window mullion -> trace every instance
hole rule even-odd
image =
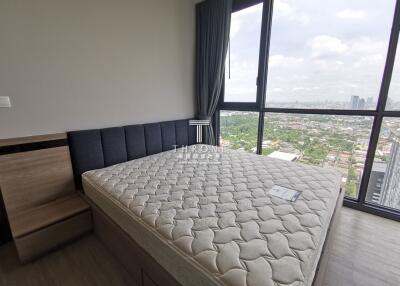
[[[265,105],[266,89],[266,85],[268,65],[269,51],[270,41],[273,5],[273,0],[265,0],[263,4],[263,11],[260,43],[259,56],[258,74],[257,83],[257,105],[259,109],[258,135],[257,140],[257,154],[262,154],[263,131],[264,127],[264,119],[265,115],[263,110]]]
[[[364,166],[364,170],[359,190],[358,201],[364,204],[368,188],[369,180],[371,174],[375,153],[377,146],[383,117],[380,115],[374,116],[374,119],[369,144]]]
[[[257,105],[262,112],[265,103],[266,83],[267,77],[268,63],[270,40],[271,27],[272,13],[272,0],[265,0],[263,4],[263,12],[261,26],[260,44],[259,53],[258,71],[257,86]]]
[[[393,70],[397,47],[400,27],[400,0],[397,0],[396,4],[393,22],[391,32],[388,49],[384,72],[383,74],[380,91],[378,99],[377,110],[378,114],[375,116],[373,125],[365,163],[363,175],[360,187],[358,202],[364,205],[367,193],[369,181],[373,165],[378,142],[387,101],[390,84]]]
[[[262,155],[262,145],[263,139],[264,121],[265,113],[263,112],[259,112],[258,130],[257,147],[257,154]]]

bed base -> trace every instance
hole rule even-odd
[[[166,286],[181,285],[153,258],[143,249],[118,225],[92,201],[87,197],[88,201],[92,207],[95,234],[102,242],[117,258],[126,269],[132,277],[132,285],[139,286]],[[314,279],[313,286],[323,286],[325,273],[329,256],[334,239],[340,215],[340,211],[343,203],[344,192],[342,189],[339,195],[323,248]]]
[[[177,281],[142,248],[118,225],[93,202],[87,197],[89,203],[92,207],[93,219],[95,234],[106,247],[112,252],[125,268],[132,277],[132,286],[174,286],[180,285]]]
[[[343,189],[341,189],[336,203],[334,212],[329,226],[327,231],[327,235],[324,244],[319,262],[317,267],[315,276],[314,277],[313,286],[324,286],[324,280],[329,258],[332,248],[333,243],[337,234],[337,227],[338,227],[345,193]]]

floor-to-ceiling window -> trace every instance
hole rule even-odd
[[[278,158],[337,169],[342,175],[342,185],[346,193],[346,205],[400,219],[400,169],[400,61],[396,54],[400,23],[400,6],[396,1],[328,0],[322,2],[318,0],[236,0],[234,4],[230,36],[230,48],[227,56],[224,93],[219,105],[219,126],[220,144],[236,149]]]

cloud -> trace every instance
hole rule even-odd
[[[269,66],[274,67],[293,67],[304,62],[304,58],[288,57],[281,55],[277,54],[279,55],[273,55],[269,57]]]
[[[233,16],[236,17],[251,17],[255,15],[253,14],[259,14],[261,13],[263,8],[263,4],[261,2],[260,4],[254,5],[250,7],[239,11],[234,13]]]
[[[296,101],[300,102],[309,101],[334,101],[348,103],[350,96],[356,94],[362,97],[376,97],[379,92],[387,51],[390,28],[392,24],[394,4],[393,0],[376,3],[369,1],[357,1],[350,6],[348,1],[342,0],[324,2],[322,7],[315,4],[315,0],[300,1],[292,0],[275,0],[267,84],[267,102],[278,101],[283,102]],[[231,79],[226,81],[229,88],[230,97],[243,101],[255,100],[257,87],[256,85],[259,39],[255,34],[259,35],[259,29],[253,28],[261,25],[254,23],[261,19],[261,5],[233,13],[232,18],[232,33],[235,37],[235,44],[231,52]],[[400,90],[400,84],[396,91]],[[391,87],[396,83],[392,82]]]
[[[292,92],[308,91],[313,91],[318,90],[321,88],[317,86],[310,87],[296,86],[291,89]]]
[[[274,2],[274,13],[279,13],[285,15],[291,14],[294,10],[292,6],[291,6],[287,3],[281,0],[278,0]]]
[[[241,25],[241,21],[239,20],[234,20],[236,21],[232,21],[230,29],[230,39],[232,39],[236,36],[240,29]]]
[[[308,43],[311,48],[311,52],[312,58],[322,58],[336,56],[344,53],[348,50],[348,46],[339,39],[331,36],[325,35],[320,35],[315,37]]]
[[[259,27],[261,24],[262,12],[262,8],[263,8],[262,4],[258,4],[245,9],[241,10],[232,14],[230,34],[230,38],[232,39],[238,36],[239,32],[244,33],[248,32],[249,28],[251,29],[255,27]]]
[[[284,91],[283,89],[278,87],[279,88],[274,88],[270,91],[276,93],[280,93]]]
[[[315,69],[319,72],[338,72],[342,69],[345,64],[343,61],[339,60],[334,60],[328,59],[330,60],[321,59],[317,59],[311,62],[311,63],[315,65]]]
[[[358,10],[347,9],[340,11],[337,13],[336,14],[337,17],[344,19],[358,20],[363,19],[367,16],[367,12],[363,10]]]
[[[306,13],[302,12],[300,12],[297,19],[301,24],[306,25],[310,23],[310,18]]]
[[[369,37],[360,37],[352,39],[350,44],[351,46],[350,53],[352,54],[369,56],[373,54],[386,54],[386,53],[388,46],[388,41],[384,41],[380,40],[372,39]]]
[[[385,62],[387,51],[388,46],[388,42],[381,41],[369,38],[370,37],[359,37],[361,38],[356,38],[349,41],[349,49],[347,53],[352,60],[352,67],[357,68],[363,70],[368,69],[380,72],[384,62]]]
[[[301,91],[302,91],[306,89],[305,87],[294,87],[290,90],[294,92]]]
[[[285,0],[276,0],[274,3],[274,17],[279,18],[283,17],[291,21],[299,22],[300,23],[304,25],[306,25],[310,23],[310,18],[307,14],[284,1]]]

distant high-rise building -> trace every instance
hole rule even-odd
[[[387,167],[387,163],[383,162],[375,162],[372,168],[370,177],[368,187],[366,198],[366,201],[380,204],[380,202],[382,187]]]
[[[394,105],[394,104],[393,100],[389,97],[387,99],[386,105],[386,109],[393,109]]]
[[[361,110],[364,109],[365,109],[365,99],[361,98],[358,100],[358,104],[357,109]]]
[[[369,107],[373,107],[374,103],[373,105],[373,97],[368,97],[366,102],[366,106]]]
[[[359,109],[358,108],[359,102],[360,97],[356,95],[352,95],[350,99],[350,101],[349,108],[355,110]]]
[[[379,203],[385,206],[398,209],[400,208],[400,142],[398,137],[392,134],[391,135],[392,143],[390,157],[387,167],[380,195],[380,201]]]

